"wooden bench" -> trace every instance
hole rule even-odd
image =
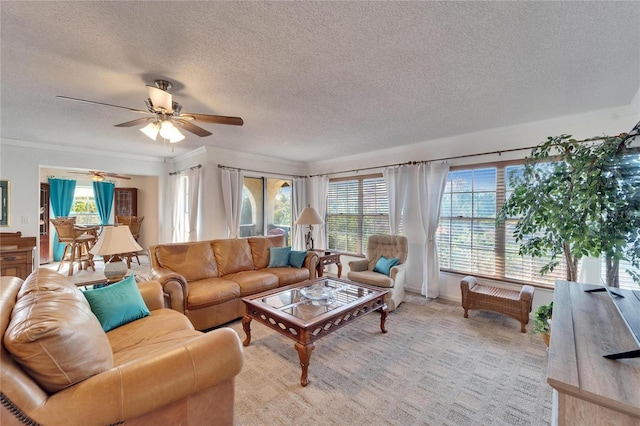
[[[532,304],[534,293],[534,287],[525,284],[520,291],[511,290],[492,286],[478,284],[475,277],[467,276],[461,280],[462,306],[464,309],[464,317],[468,318],[468,309],[486,310],[500,313],[511,317],[521,322],[521,332],[526,333],[526,325],[529,321],[529,314],[532,309]]]

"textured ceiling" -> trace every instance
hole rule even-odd
[[[640,7],[633,2],[38,2],[0,2],[1,34],[1,138],[169,157],[206,145],[300,161],[313,161],[423,141],[486,129],[630,104],[640,85]],[[172,150],[161,142],[153,142],[134,128],[116,128],[112,125],[140,117],[130,111],[61,100],[54,96],[61,95],[144,109],[145,86],[162,77],[175,83],[171,92],[186,112],[240,116],[246,121],[243,127],[201,124],[214,135],[204,138],[190,134]]]

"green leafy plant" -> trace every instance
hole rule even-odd
[[[522,173],[508,177],[514,190],[499,212],[497,223],[501,224],[511,218],[518,218],[513,235],[519,245],[519,254],[535,257],[549,256],[549,260],[540,270],[541,276],[550,272],[564,260],[567,266],[566,280],[577,281],[579,260],[585,256],[599,257],[603,252],[607,260],[607,285],[618,286],[618,264],[621,259],[629,260],[636,268],[640,265],[640,182],[636,177],[640,170],[640,164],[624,160],[633,156],[626,156],[632,139],[623,134],[615,137],[605,137],[579,142],[566,135],[551,137],[535,148],[527,159]]]
[[[551,318],[553,310],[553,302],[548,303],[550,304],[540,305],[534,314],[534,328],[531,333],[538,334],[549,334],[550,330],[549,319]]]

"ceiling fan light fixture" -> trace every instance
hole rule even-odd
[[[172,132],[173,134],[169,140],[170,143],[175,143],[183,140],[185,137],[178,129],[174,127],[174,132]]]
[[[151,122],[146,126],[140,129],[140,131],[150,138],[155,141],[160,130],[160,125],[156,122]]]
[[[175,127],[172,122],[168,120],[164,120],[160,123],[160,127],[159,132],[161,137],[165,139],[170,139],[174,132]]]

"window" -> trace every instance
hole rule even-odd
[[[257,235],[276,235],[281,234],[285,236],[286,245],[291,245],[292,210],[291,195],[292,180],[273,178],[244,177],[244,183],[240,225],[240,236],[245,237]]]
[[[370,235],[382,233],[389,234],[389,207],[386,187],[383,177],[379,175],[369,175],[371,176],[355,177],[330,180],[328,188],[326,219],[326,230],[328,238],[328,248],[346,253],[365,254],[367,241]]]
[[[77,186],[74,193],[74,198],[70,214],[70,216],[76,216],[76,224],[83,225],[100,225],[101,223],[94,196],[93,187]]]
[[[553,272],[541,277],[538,272],[543,264],[547,263],[544,259],[519,256],[519,247],[512,236],[517,218],[508,219],[504,225],[496,227],[495,222],[497,215],[504,201],[510,195],[509,176],[522,170],[522,164],[506,163],[493,165],[480,165],[470,168],[453,170],[449,172],[443,197],[437,239],[441,269],[465,273],[472,273],[500,279],[518,280],[548,284],[553,284],[557,278],[565,279],[564,267],[556,267]]]

